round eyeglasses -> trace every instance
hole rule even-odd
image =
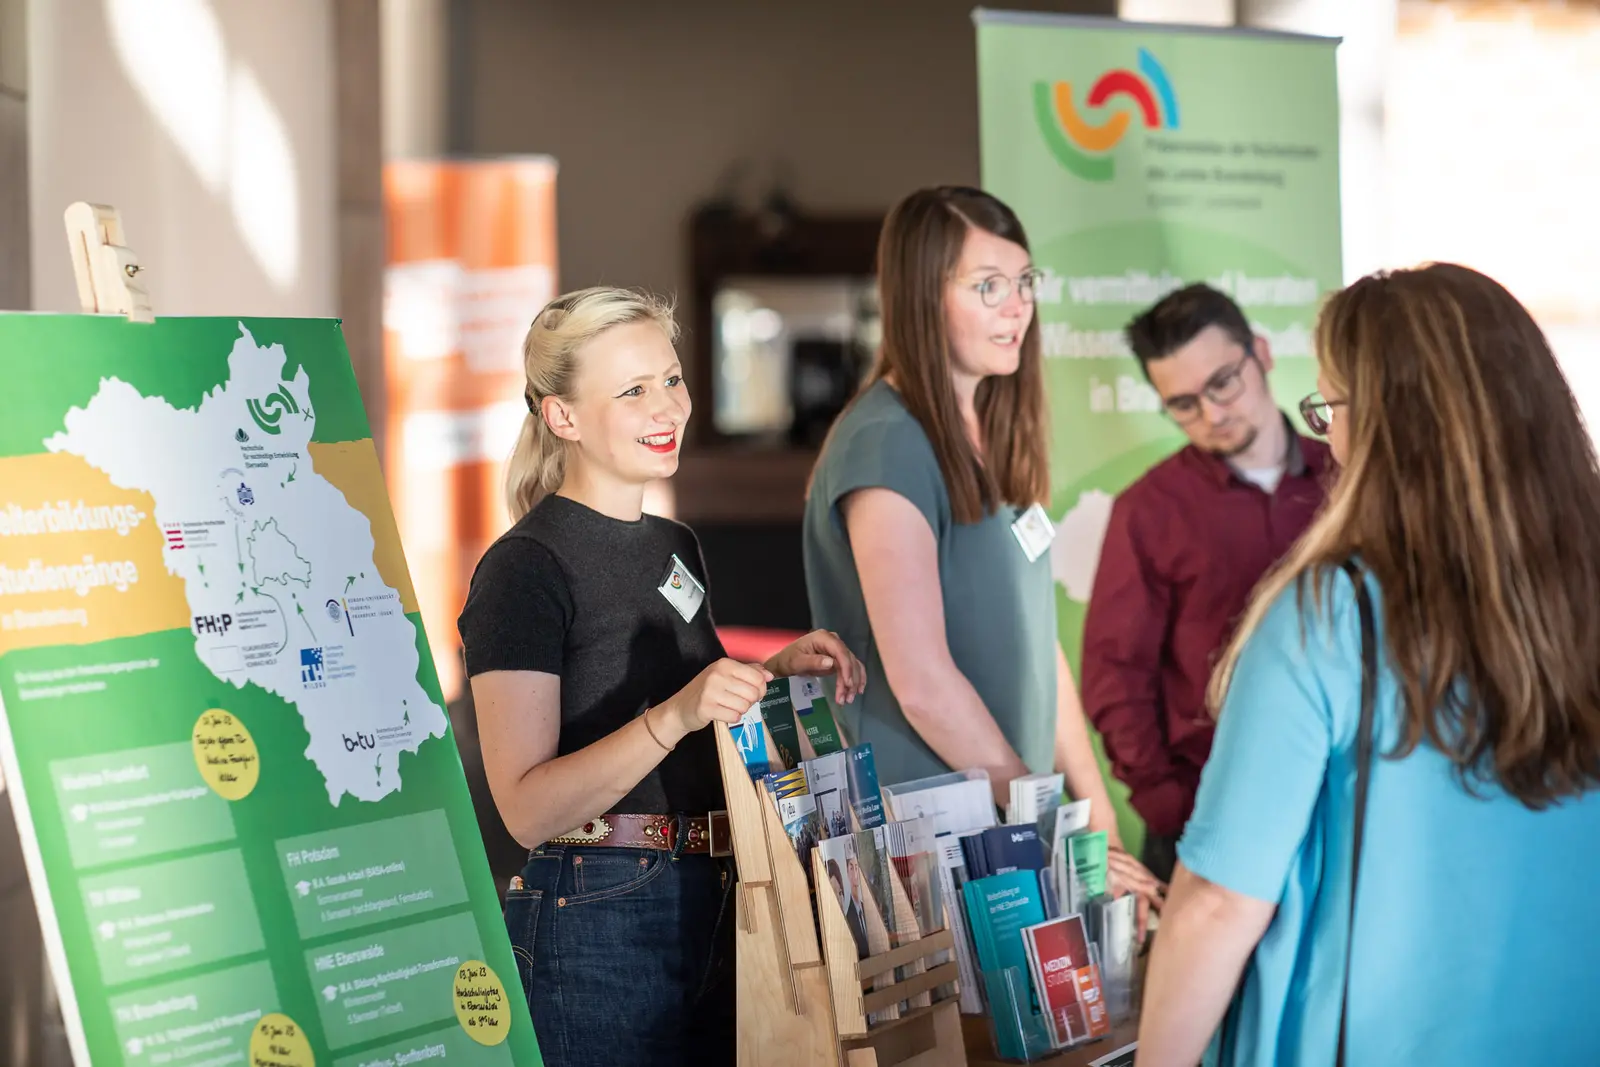
[[[1004,303],[1015,289],[1024,303],[1032,303],[1035,299],[1037,289],[1044,276],[1044,271],[1031,267],[1013,279],[1001,274],[992,274],[975,283],[971,283],[968,287],[977,292],[985,305],[989,307],[996,307]]]
[[[1243,394],[1245,383],[1243,373],[1244,367],[1255,358],[1253,352],[1247,352],[1239,360],[1218,370],[1207,380],[1198,393],[1178,394],[1163,399],[1163,409],[1170,418],[1179,423],[1188,423],[1199,417],[1202,411],[1201,401],[1202,397],[1219,407],[1227,406],[1237,400]]]

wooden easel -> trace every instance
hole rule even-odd
[[[933,963],[955,945],[949,928],[861,961],[839,902],[830,892],[818,893],[815,918],[806,876],[776,810],[747,773],[727,724],[713,726],[727,801],[734,857],[739,873],[736,932],[738,1017],[738,1063],[743,1067],[966,1067],[967,1059],[956,996],[934,1001],[940,989],[954,989],[959,976],[956,962]],[[899,1018],[868,1028],[867,1015],[887,1010],[904,1001],[931,1000],[929,1006],[906,1010]],[[815,885],[828,885],[819,854],[813,851]],[[895,878],[897,911],[912,908]],[[914,972],[896,982],[896,970]]]
[[[77,202],[67,208],[64,216],[81,308],[86,313],[126,314],[130,321],[154,323],[154,316],[148,292],[137,277],[142,269],[135,254],[127,247],[119,213],[115,207]]]
[[[90,314],[126,314],[131,321],[154,323],[154,316],[149,295],[137,278],[141,268],[134,253],[126,247],[119,213],[114,207],[77,202],[63,213],[82,312]],[[12,953],[43,954],[45,979],[55,987],[49,995],[29,993],[24,1004],[22,997],[8,1007],[19,1021],[35,1014],[41,1020],[51,995],[61,1012],[65,1039],[73,1064],[85,1065],[91,1062],[59,927],[48,919],[46,879],[37,844],[25,844],[33,835],[24,806],[13,807],[28,879],[22,889],[31,890],[40,918],[37,934],[37,947],[9,944]],[[40,1040],[40,1031],[32,1024],[25,1024],[23,1050]],[[17,774],[12,789],[22,792],[21,775]]]

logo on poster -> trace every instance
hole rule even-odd
[[[1121,67],[1102,73],[1089,90],[1085,103],[1091,110],[1105,107],[1119,96],[1134,102],[1137,111],[1115,110],[1096,126],[1076,108],[1071,82],[1036,82],[1033,86],[1033,106],[1037,125],[1051,152],[1066,170],[1087,181],[1109,181],[1115,174],[1115,159],[1108,154],[1124,138],[1136,114],[1147,129],[1178,129],[1179,111],[1176,95],[1163,67],[1147,49],[1137,49],[1138,73]]]
[[[376,737],[372,734],[364,734],[358,731],[353,738],[347,734],[341,735],[346,752],[354,752],[359,749],[372,750],[376,748]]]
[[[279,423],[284,415],[301,413],[299,406],[286,387],[281,386],[262,400],[252,398],[247,400],[247,410],[260,429],[269,434],[276,435],[280,433]]]
[[[232,626],[234,620],[230,614],[221,613],[208,615],[196,615],[193,619],[194,632],[198,637],[208,634],[224,636]]]
[[[323,683],[324,673],[324,662],[323,651],[321,647],[301,649],[301,679],[303,684],[309,687],[314,686],[320,687]]]

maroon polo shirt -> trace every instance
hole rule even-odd
[[[1082,696],[1086,711],[1102,736],[1115,773],[1131,790],[1131,802],[1153,834],[1178,836],[1192,811],[1201,770],[1212,746],[1214,725],[1204,700],[1209,677],[1258,581],[1304,532],[1325,498],[1324,475],[1331,462],[1326,444],[1291,433],[1289,465],[1271,495],[1241,476],[1225,461],[1190,445],[1155,466],[1116,499],[1104,540],[1086,620],[1082,664]]]

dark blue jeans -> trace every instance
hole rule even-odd
[[[662,850],[551,845],[532,851],[521,876],[525,887],[507,894],[504,915],[546,1067],[615,1067],[631,1064],[671,1067],[678,1064],[730,1065],[735,1064],[734,869],[731,858],[673,856]]]

